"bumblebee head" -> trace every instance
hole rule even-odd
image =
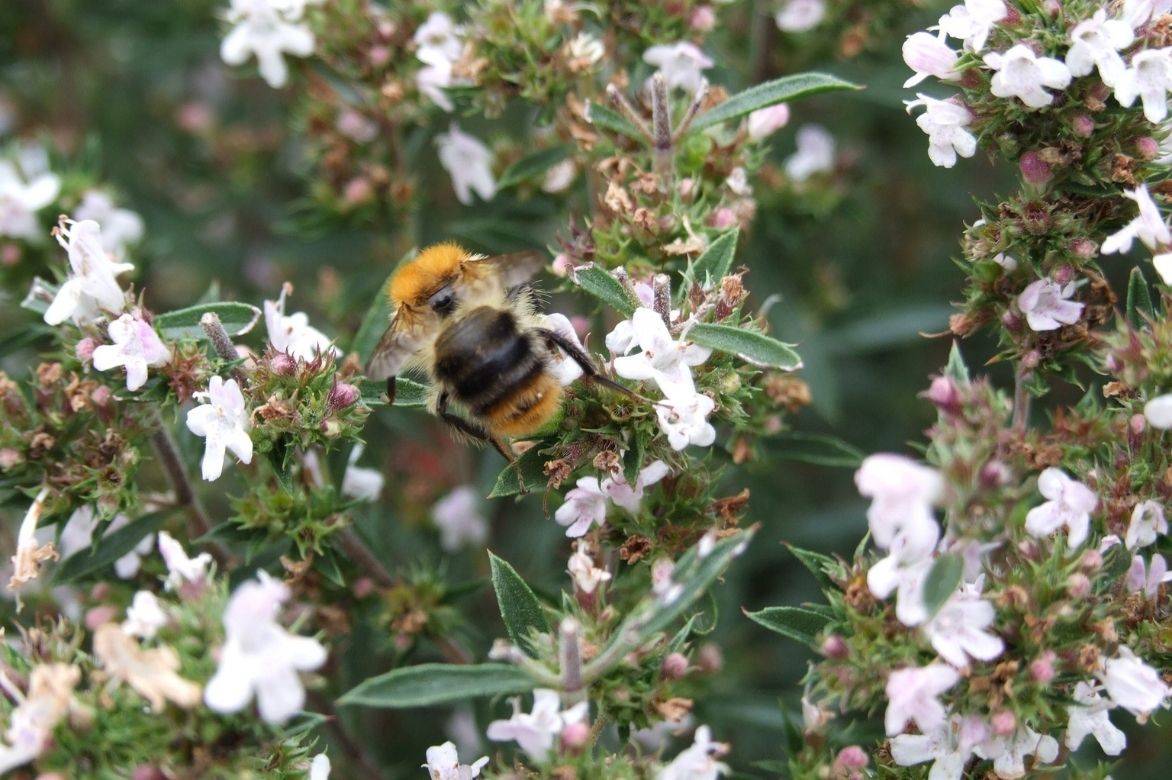
[[[404,305],[430,308],[445,317],[455,305],[455,293],[452,286],[459,279],[464,262],[470,258],[469,253],[456,243],[443,243],[427,247],[414,258],[402,264],[395,272],[388,283],[387,293],[394,308]]]

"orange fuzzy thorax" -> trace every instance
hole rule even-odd
[[[404,304],[416,304],[436,291],[444,281],[450,279],[456,275],[461,265],[470,255],[456,243],[443,243],[427,247],[413,259],[401,265],[392,276],[387,286],[387,293],[394,307]]]

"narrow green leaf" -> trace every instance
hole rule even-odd
[[[1137,266],[1132,269],[1128,280],[1126,300],[1126,317],[1133,327],[1141,327],[1145,317],[1154,317],[1155,311],[1148,283],[1141,269]]]
[[[339,704],[395,709],[427,706],[458,701],[466,701],[470,698],[522,693],[533,689],[536,685],[519,667],[506,664],[487,663],[476,665],[425,664],[397,669],[366,680],[345,694],[338,700]]]
[[[959,347],[959,343],[954,341],[951,347],[947,364],[944,372],[946,376],[961,384],[968,384],[970,381],[970,374]]]
[[[530,587],[510,564],[489,551],[492,583],[495,591],[501,615],[510,639],[532,657],[538,653],[532,642],[533,633],[548,633],[550,628],[540,603]]]
[[[811,647],[815,646],[818,634],[829,621],[825,616],[811,610],[797,607],[770,607],[756,612],[744,611],[745,615],[755,622],[781,635]]]
[[[497,183],[499,189],[504,189],[542,175],[549,169],[566,158],[569,148],[565,145],[560,145],[538,151],[522,158],[508,167],[501,175]]]
[[[714,240],[693,264],[690,270],[691,278],[706,289],[717,283],[728,274],[732,266],[740,230],[734,228],[724,233]]]
[[[637,127],[619,113],[602,103],[591,102],[588,109],[588,118],[595,127],[624,135],[636,140],[644,140],[643,136]]]
[[[961,582],[963,571],[963,562],[959,555],[950,553],[939,556],[933,564],[924,582],[923,589],[924,602],[929,615],[934,615],[939,609],[957,589]]]
[[[865,453],[852,445],[834,436],[793,431],[789,431],[768,439],[768,446],[770,453],[779,459],[806,463],[835,468],[857,468],[865,457]]]
[[[729,120],[738,118],[761,108],[821,93],[842,90],[858,90],[860,86],[827,74],[817,73],[803,73],[788,76],[756,85],[734,95],[724,102],[697,117],[692,126],[695,132]]]
[[[170,340],[195,339],[205,339],[205,332],[199,323],[206,313],[215,313],[230,336],[238,336],[250,332],[257,322],[261,313],[260,309],[252,305],[238,302],[216,302],[202,304],[158,315],[154,318],[154,325],[163,338]]]
[[[802,360],[792,345],[785,344],[761,333],[746,330],[732,326],[707,323],[701,323],[691,328],[686,335],[688,339],[702,346],[735,355],[754,365],[792,371],[802,367]]]
[[[356,353],[361,364],[366,364],[382,336],[391,322],[392,313],[390,301],[386,293],[386,284],[384,283],[365,314],[361,323],[350,345],[350,351]]]
[[[635,306],[628,291],[614,276],[604,269],[595,266],[577,271],[575,278],[578,285],[584,290],[621,314],[628,317],[635,311]]]
[[[797,547],[787,543],[786,547],[814,576],[824,589],[833,588],[834,584],[827,571],[828,567],[834,564],[834,559],[824,554]]]
[[[69,583],[100,571],[109,566],[132,550],[149,534],[157,532],[163,525],[171,511],[162,511],[148,514],[136,519],[119,529],[100,538],[95,545],[81,550],[62,561],[53,571],[53,583],[58,584]]]
[[[426,406],[430,390],[430,386],[405,378],[398,378],[396,382],[396,394],[394,406],[405,408],[417,408]],[[363,403],[372,408],[386,405],[386,385],[385,381],[365,380],[360,383],[361,398]]]
[[[514,462],[500,472],[488,498],[496,498],[510,496],[543,488],[548,482],[544,471],[545,457],[538,451],[539,447],[531,447]]]

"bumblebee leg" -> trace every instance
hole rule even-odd
[[[396,381],[396,376],[390,376],[386,378],[386,392],[388,400],[388,405],[393,405],[396,397],[397,386]]]
[[[587,353],[570,339],[550,329],[537,329],[539,334],[560,349],[581,368],[587,379],[601,384],[636,400],[646,400],[634,392],[600,373]]]
[[[514,462],[515,458],[510,448],[481,425],[463,418],[448,409],[449,397],[448,392],[442,392],[439,396],[437,401],[436,410],[441,419],[458,431],[474,439],[492,444],[497,451],[510,463]]]

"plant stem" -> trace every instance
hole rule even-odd
[[[200,324],[211,342],[216,353],[221,359],[231,362],[238,361],[239,357],[229,335],[224,327],[217,314],[213,312],[207,312],[201,317]],[[240,386],[244,385],[244,377],[239,368],[233,368],[231,374]]]
[[[361,768],[361,777],[378,778],[384,775],[378,767],[378,762],[366,751],[364,747],[351,737],[343,725],[332,702],[326,697],[315,691],[311,691],[308,697],[313,708],[325,716],[325,725],[334,739],[343,750],[350,760]]]
[[[212,525],[191,483],[174,441],[161,416],[156,412],[156,429],[152,436],[152,443],[163,469],[174,492],[176,504],[185,508],[189,516],[191,527],[196,536],[205,536],[212,530]],[[230,551],[218,541],[210,540],[207,543],[218,563],[225,568],[234,560]]]
[[[394,578],[378,558],[373,553],[362,539],[352,527],[346,527],[337,532],[339,544],[342,549],[360,569],[364,569],[380,586],[389,587],[395,583]]]
[[[1028,423],[1030,402],[1031,398],[1026,385],[1030,372],[1019,363],[1015,370],[1015,374],[1012,424],[1015,430],[1024,431]]]

